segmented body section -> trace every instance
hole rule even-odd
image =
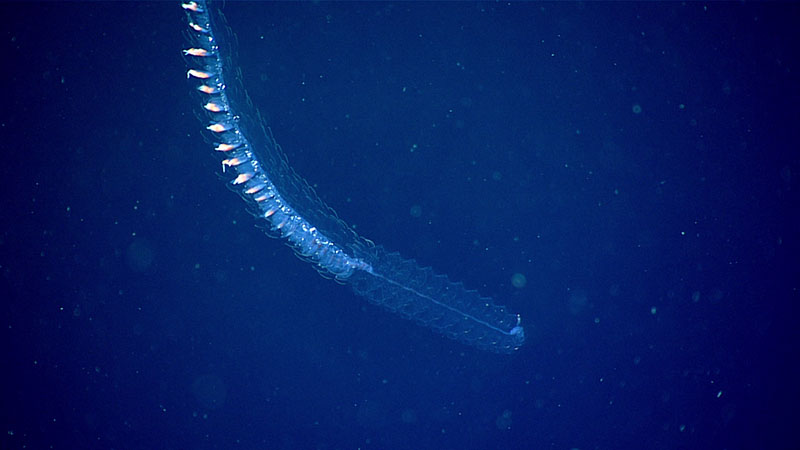
[[[222,162],[223,171],[230,171],[235,175],[230,182],[255,208],[258,215],[269,223],[271,234],[284,239],[303,258],[313,262],[321,273],[345,280],[357,269],[370,271],[370,264],[350,254],[313,225],[296,210],[279,190],[271,176],[269,167],[264,167],[240,123],[240,119],[229,100],[225,80],[225,72],[219,47],[212,31],[211,20],[204,3],[192,1],[181,5],[188,12],[192,46],[183,52],[191,60],[192,68],[188,70],[187,77],[199,80],[198,90],[204,98],[203,107],[211,120],[206,128],[212,133],[216,142],[214,150],[225,156]]]

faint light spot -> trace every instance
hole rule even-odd
[[[497,428],[502,430],[506,430],[511,428],[512,420],[512,415],[509,410],[505,410],[496,420],[496,424]]]
[[[570,311],[573,315],[577,315],[583,312],[587,309],[588,303],[588,297],[585,291],[581,289],[577,289],[572,292],[568,301]]]
[[[634,104],[632,108],[632,112],[635,114],[641,114],[642,110],[642,109],[641,105],[637,104]]]
[[[152,247],[146,240],[137,237],[128,247],[126,253],[126,260],[129,267],[133,270],[139,272],[146,271],[152,264],[154,257],[154,253]]]
[[[409,213],[412,217],[417,218],[421,217],[422,213],[422,209],[420,205],[413,205],[410,209]]]
[[[191,390],[199,404],[208,409],[215,409],[221,407],[225,402],[227,395],[227,387],[219,376],[213,374],[198,376],[191,386]]]
[[[402,411],[401,415],[401,419],[403,423],[413,423],[417,422],[417,416],[414,410],[410,409],[406,409]]]
[[[519,273],[516,273],[512,275],[511,281],[513,286],[517,288],[522,288],[526,286],[527,282],[526,278],[523,274]]]

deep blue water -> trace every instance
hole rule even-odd
[[[0,4],[5,101],[0,114],[3,153],[0,228],[0,291],[4,313],[0,448],[242,449],[765,449],[797,447],[798,382],[798,176],[800,7],[792,4],[612,3],[230,3],[224,11],[239,40],[238,61],[246,86],[295,168],[341,216],[366,237],[478,289],[523,316],[528,342],[515,356],[494,355],[465,347],[372,306],[341,285],[321,277],[281,242],[267,238],[235,194],[225,188],[217,161],[204,141],[182,55],[184,15],[176,3]],[[513,276],[525,276],[525,286],[512,286]]]

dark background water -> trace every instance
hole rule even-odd
[[[180,51],[185,45],[183,12],[174,3],[0,4],[4,83],[0,234],[0,292],[3,308],[0,448],[90,448],[451,449],[796,448],[798,268],[798,28],[800,7],[792,4],[609,3],[409,3],[227,4],[225,12],[239,39],[239,60],[245,83],[296,170],[361,234],[466,283],[523,315],[528,341],[515,356],[493,355],[462,346],[368,304],[345,287],[320,277],[279,241],[268,239],[218,175],[220,168],[204,140]],[[525,276],[525,286],[511,285],[514,274]]]

